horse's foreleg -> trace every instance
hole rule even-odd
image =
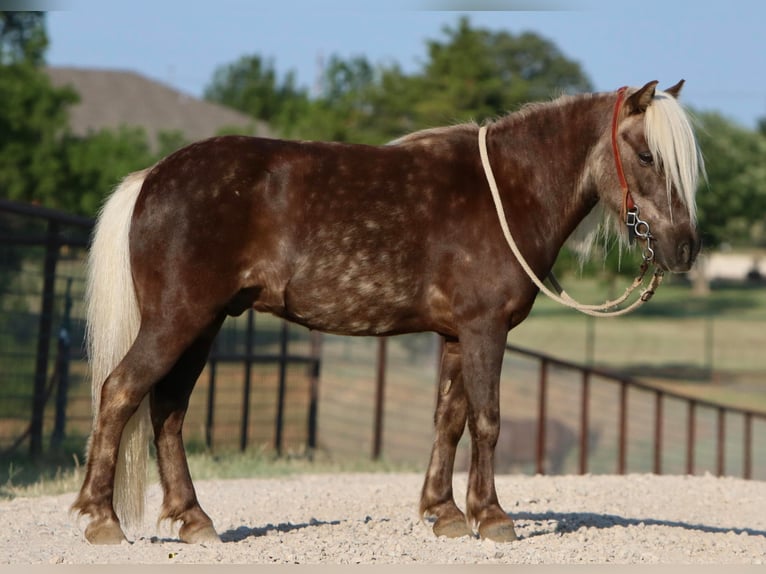
[[[464,515],[458,508],[454,501],[452,481],[456,449],[465,427],[467,406],[462,377],[459,344],[455,341],[445,341],[442,353],[438,396],[435,417],[435,436],[430,460],[421,495],[420,506],[421,516],[436,517],[433,530],[437,536],[459,537],[472,534]]]
[[[187,349],[168,375],[153,388],[151,394],[151,416],[155,439],[160,479],[163,491],[163,504],[159,520],[181,521],[182,525],[179,532],[180,539],[188,543],[220,541],[209,516],[202,510],[197,499],[189,470],[182,438],[182,426],[193,387],[206,362],[212,341],[222,322],[218,320],[214,326]]]
[[[499,403],[499,382],[507,333],[499,320],[494,329],[484,324],[478,324],[461,332],[461,343],[464,385],[468,404],[468,425],[471,438],[471,460],[468,482],[466,510],[468,521],[476,527],[480,536],[500,542],[516,540],[513,522],[499,504],[495,488],[494,471],[494,450],[498,439],[500,426]]]

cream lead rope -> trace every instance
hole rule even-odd
[[[581,304],[569,296],[560,286],[552,272],[548,278],[557,293],[550,290],[536,275],[520,252],[509,230],[498,189],[488,157],[486,139],[487,125],[480,127],[478,140],[481,160],[495,206],[500,224],[507,242],[517,260],[534,284],[544,293],[556,302],[590,316],[609,317],[624,315],[631,312],[650,299],[662,280],[662,271],[656,271],[648,287],[642,291],[640,297],[627,307],[620,309],[612,309],[627,300],[628,296],[642,283],[648,266],[647,259],[642,265],[640,274],[622,296],[614,300],[598,305]]]

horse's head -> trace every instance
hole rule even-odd
[[[664,91],[656,91],[656,81],[648,83],[640,89],[624,89],[618,92],[614,107],[611,127],[598,146],[598,193],[606,212],[619,215],[619,228],[623,240],[637,239],[647,259],[651,258],[663,269],[675,272],[689,271],[699,250],[700,243],[696,228],[695,194],[699,176],[704,173],[704,164],[688,117],[677,101],[678,96],[684,80]]]

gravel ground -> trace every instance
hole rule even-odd
[[[127,533],[133,542],[111,547],[90,546],[81,535],[81,526],[67,514],[75,494],[0,501],[0,564],[211,564],[224,563],[445,564],[509,563],[536,564],[613,563],[625,564],[655,563],[766,564],[766,482],[727,478],[638,475],[537,477],[509,475],[496,478],[499,498],[515,521],[519,541],[503,544],[469,538],[455,539],[436,538],[416,514],[422,476],[414,474],[336,474],[291,476],[277,479],[199,481],[196,486],[202,505],[212,517],[224,543],[205,546],[182,544],[166,524],[158,530],[153,523],[161,501],[158,486],[149,489],[146,524],[140,532]],[[456,475],[455,489],[461,499],[465,491],[466,475]]]

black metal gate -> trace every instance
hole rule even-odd
[[[0,199],[0,455],[16,451],[27,441],[30,456],[37,457],[47,449],[59,449],[69,434],[86,437],[90,427],[90,394],[83,346],[84,324],[85,257],[94,221],[90,219],[36,206]],[[228,376],[228,389],[240,387],[241,407],[237,415],[226,412],[225,417],[240,416],[239,448],[247,448],[250,431],[250,395],[254,385],[251,375],[254,365],[276,368],[276,410],[274,414],[274,449],[281,454],[284,445],[285,417],[288,383],[294,378],[296,391],[307,397],[300,402],[306,409],[302,441],[310,453],[315,448],[319,365],[319,338],[304,329],[289,329],[286,323],[270,318],[256,334],[254,316],[250,311],[243,321],[227,321],[217,339],[208,364],[204,442],[211,449],[216,426],[215,406],[224,386],[221,371],[224,366],[240,365],[243,369],[234,377]],[[296,377],[291,376],[294,364],[300,367]]]

